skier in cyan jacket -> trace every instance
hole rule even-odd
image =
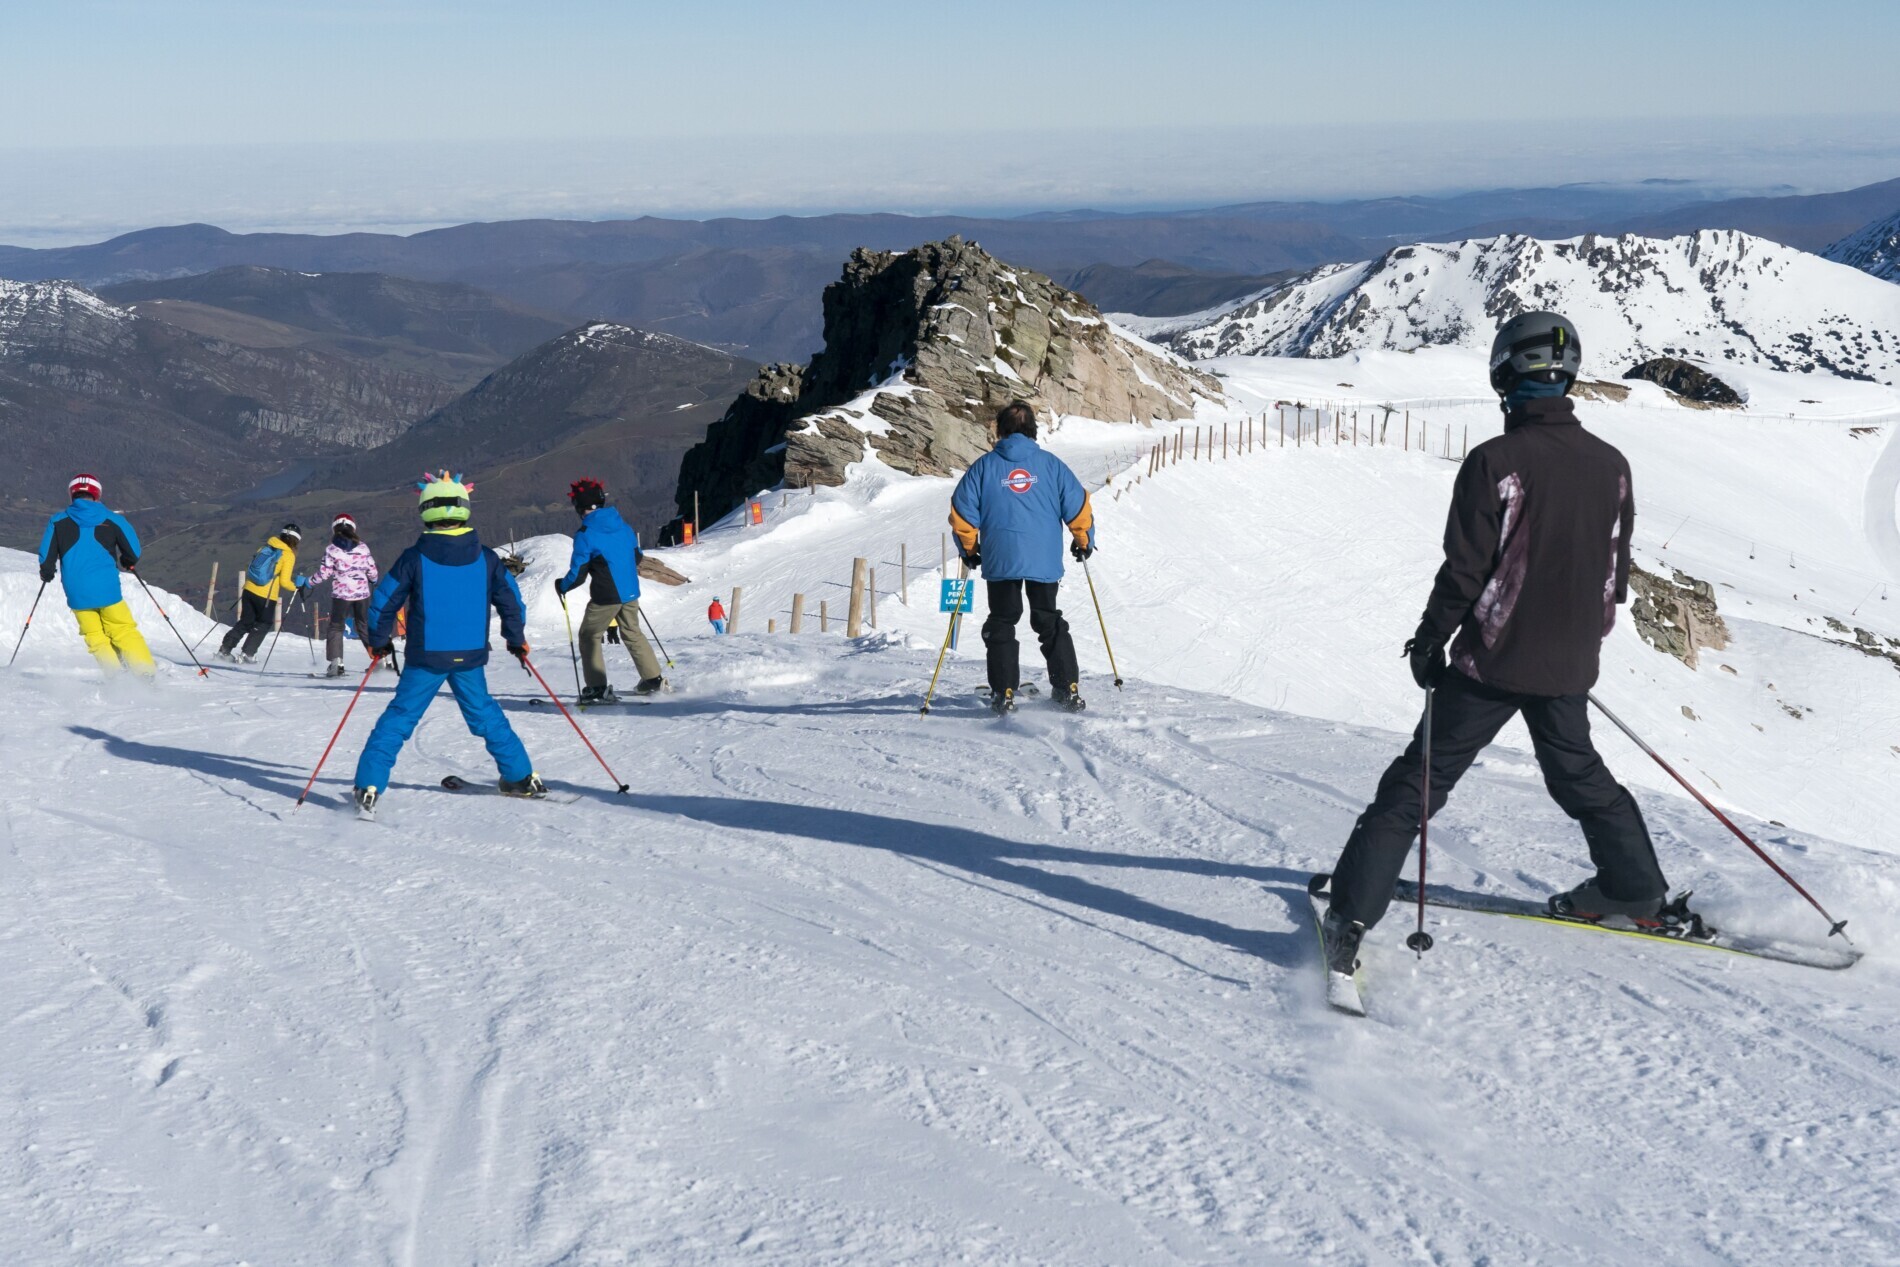
[[[407,609],[406,665],[391,700],[370,735],[356,769],[354,796],[361,814],[373,817],[400,751],[442,685],[447,682],[471,732],[481,737],[498,768],[500,791],[509,796],[542,797],[548,791],[536,775],[527,752],[488,689],[484,670],[489,656],[489,609],[500,615],[503,638],[509,652],[523,662],[530,653],[525,631],[525,610],[515,581],[494,550],[482,546],[469,522],[472,487],[445,471],[418,482],[423,535],[391,567],[371,597],[366,642],[378,660],[392,653],[398,612]]]
[[[69,484],[70,506],[50,518],[39,548],[40,578],[49,584],[57,574],[88,648],[109,675],[128,667],[147,677],[155,672],[154,660],[123,598],[119,572],[133,570],[140,556],[140,541],[128,520],[101,504],[102,485],[93,475],[79,474]]]
[[[1021,686],[1017,629],[1027,595],[1031,627],[1037,634],[1056,703],[1073,711],[1083,708],[1076,655],[1068,626],[1057,605],[1065,530],[1069,538],[1069,553],[1080,562],[1095,552],[1092,507],[1086,490],[1066,464],[1036,444],[1037,427],[1033,408],[1019,399],[1000,410],[994,423],[998,439],[992,450],[973,463],[954,491],[950,521],[963,557],[986,580],[989,614],[982,627],[992,708],[1001,713],[1012,709]]]
[[[640,627],[638,565],[643,553],[638,536],[614,507],[607,505],[607,492],[598,481],[583,478],[570,485],[570,501],[582,522],[574,535],[570,569],[554,586],[562,597],[587,582],[589,600],[578,631],[585,684],[579,702],[585,705],[617,702],[608,678],[601,641],[611,626],[616,626],[619,637],[632,653],[640,678],[633,693],[644,696],[662,690],[664,682],[658,659]]]
[[[1586,695],[1598,678],[1601,646],[1627,593],[1634,510],[1630,467],[1618,449],[1583,430],[1568,394],[1581,368],[1581,345],[1572,323],[1552,312],[1513,317],[1493,343],[1491,381],[1506,414],[1504,435],[1473,448],[1458,474],[1445,535],[1445,557],[1416,635],[1405,646],[1418,686],[1433,691],[1429,811],[1436,813],[1473,760],[1513,716],[1523,716],[1550,794],[1583,831],[1597,874],[1551,901],[1553,910],[1574,917],[1656,923],[1668,890],[1637,802],[1609,773],[1591,742]],[[1331,971],[1351,974],[1362,934],[1383,916],[1419,828],[1423,750],[1422,732],[1382,776],[1374,801],[1358,819],[1331,879],[1332,896],[1324,931]]]

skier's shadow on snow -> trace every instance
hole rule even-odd
[[[295,798],[301,790],[301,783],[296,777],[297,767],[293,764],[226,755],[201,750],[153,744],[129,739],[90,727],[76,725],[67,727],[71,734],[103,744],[110,757],[173,768],[193,770],[214,777],[241,782],[254,788]],[[279,770],[292,772],[288,781],[280,781],[271,774]]]
[[[784,834],[884,851],[1037,893],[1059,906],[1021,899],[1066,917],[1101,928],[1066,908],[1077,907],[1208,941],[1276,964],[1293,965],[1305,951],[1309,939],[1299,933],[1243,928],[1177,910],[1078,876],[1026,864],[1037,862],[1172,871],[1217,878],[1239,878],[1259,882],[1296,909],[1305,904],[1307,875],[1284,868],[1218,862],[1200,858],[1134,854],[1018,842],[959,827],[897,819],[850,810],[772,802],[632,793],[626,798],[641,808],[700,821],[720,828]],[[1144,942],[1149,948],[1185,963],[1165,950]],[[1219,977],[1244,987],[1250,983]]]

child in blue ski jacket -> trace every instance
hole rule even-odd
[[[119,572],[133,569],[141,553],[138,537],[127,519],[101,504],[102,484],[90,474],[79,474],[69,484],[70,506],[49,519],[38,553],[42,583],[50,583],[57,574],[88,648],[109,675],[128,667],[147,677],[155,672],[154,659],[123,598]]]
[[[389,780],[397,756],[441,686],[447,682],[471,732],[481,737],[498,768],[500,790],[506,795],[537,798],[547,795],[527,753],[486,684],[490,608],[500,615],[503,639],[510,653],[525,662],[530,650],[525,635],[525,608],[513,578],[492,549],[482,546],[469,522],[471,486],[445,471],[418,484],[424,533],[391,567],[371,598],[366,641],[373,657],[390,655],[400,610],[407,609],[406,667],[391,700],[373,730],[356,767],[354,795],[360,813],[372,817]]]
[[[570,501],[582,522],[574,535],[570,569],[554,586],[564,602],[566,594],[587,584],[588,603],[580,623],[579,640],[584,682],[579,702],[586,705],[616,702],[604,661],[602,640],[612,626],[631,653],[640,676],[634,694],[649,695],[664,687],[659,661],[641,628],[638,564],[643,554],[637,532],[627,525],[616,508],[608,505],[605,489],[597,480],[581,479],[570,485]]]

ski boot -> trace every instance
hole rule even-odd
[[[340,661],[334,661],[329,663],[325,675],[328,678],[335,678],[344,676],[346,673],[345,665]]]
[[[636,685],[633,692],[634,696],[649,696],[659,693],[665,689],[666,683],[663,675],[641,679]]]
[[[1007,688],[1000,693],[992,692],[989,703],[992,712],[1000,716],[1013,712],[1015,708],[1015,689]]]
[[[1357,921],[1348,921],[1330,906],[1322,920],[1322,936],[1327,957],[1328,972],[1351,977],[1358,967],[1358,951],[1365,932],[1365,926]]]
[[[620,700],[610,684],[605,686],[595,687],[591,686],[583,688],[578,698],[578,705],[584,708],[596,705],[617,704]]]
[[[1066,690],[1058,690],[1051,699],[1059,707],[1070,712],[1080,712],[1086,708],[1086,704],[1079,693],[1079,685],[1072,682]]]
[[[232,663],[239,663],[239,657],[231,650],[226,648],[220,647],[214,654],[217,659]]]
[[[504,779],[498,780],[498,789],[505,796],[529,799],[539,799],[548,796],[549,790],[536,774],[531,773],[527,778],[515,781]]]
[[[358,786],[354,788],[352,795],[360,819],[374,821],[379,799],[378,789]]]
[[[240,650],[230,657],[237,663],[242,664],[253,664],[257,662],[256,655]]]
[[[1623,917],[1641,928],[1660,928],[1666,905],[1663,896],[1633,901],[1610,898],[1601,891],[1596,879],[1592,878],[1563,893],[1551,896],[1548,901],[1549,914],[1558,917],[1595,923],[1610,917]],[[1686,893],[1681,901],[1686,901]]]

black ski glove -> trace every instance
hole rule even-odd
[[[1093,544],[1084,544],[1071,541],[1070,553],[1077,562],[1084,562],[1090,558],[1095,551]]]
[[[1445,642],[1442,638],[1426,633],[1422,628],[1416,636],[1405,644],[1404,652],[1409,658],[1412,675],[1420,688],[1429,689],[1435,686],[1446,667]]]
[[[981,564],[980,550],[968,551],[962,556],[965,564],[970,571],[975,572],[980,570]]]
[[[386,659],[394,657],[395,649],[393,643],[385,643],[380,645],[369,645],[367,649],[375,659]]]
[[[555,580],[553,586],[558,596],[564,598],[568,590],[563,577]]]
[[[525,666],[531,651],[530,646],[523,644],[508,644],[507,651]]]
[[[608,643],[618,645],[621,641],[620,632],[616,623],[615,625],[610,625],[605,634],[605,638]]]

